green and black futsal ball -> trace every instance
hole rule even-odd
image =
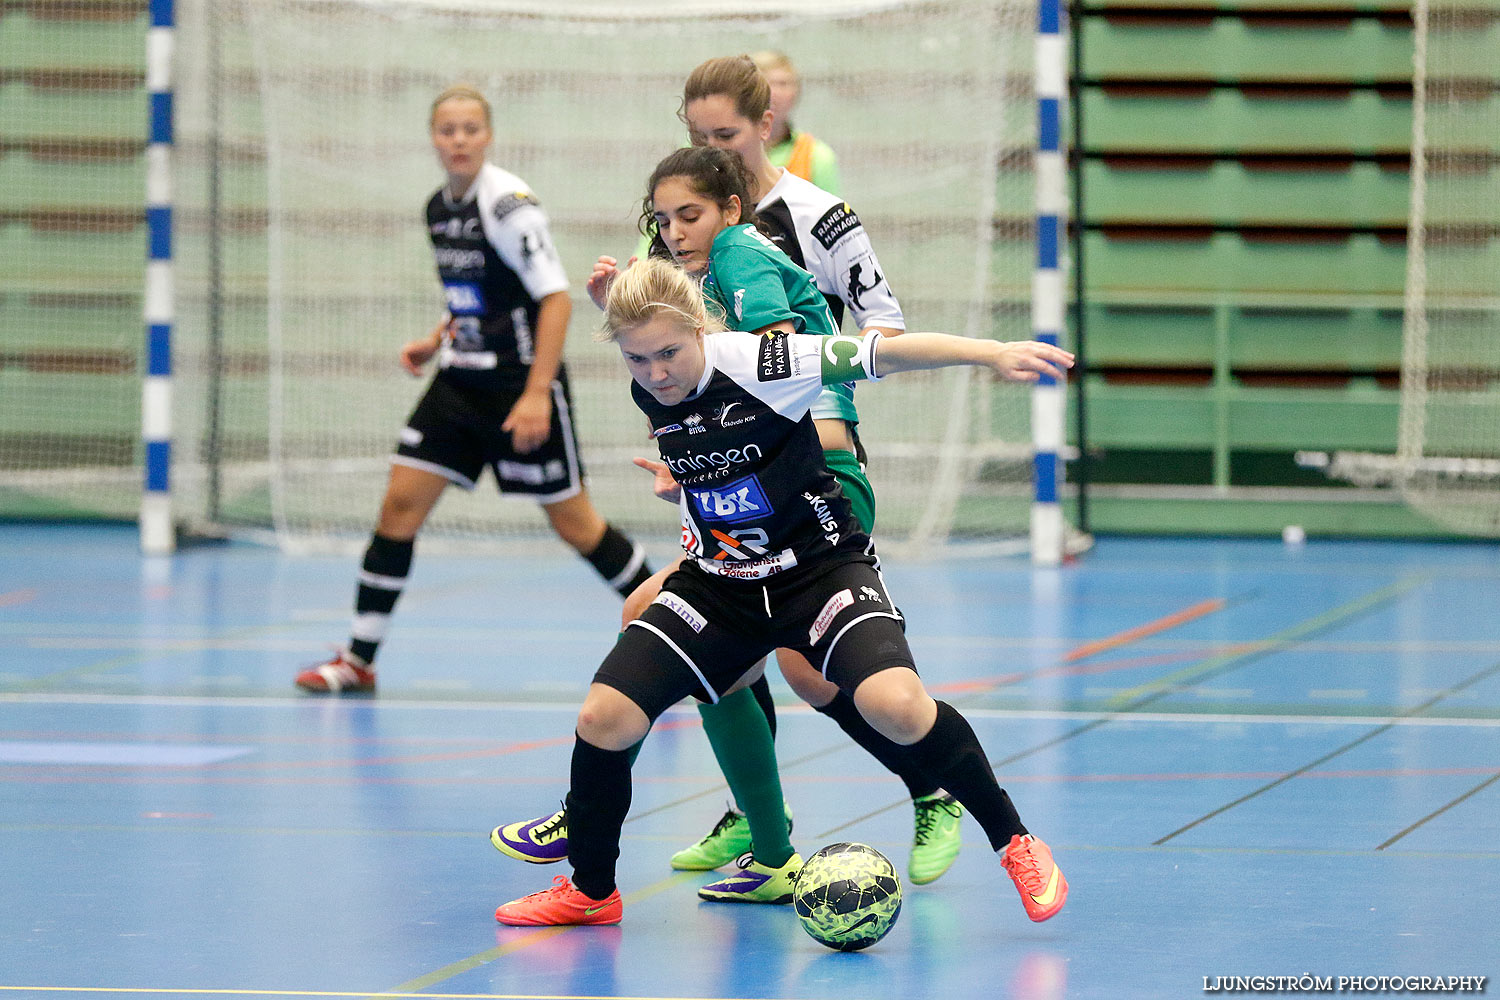
[[[822,848],[807,859],[794,886],[794,907],[803,926],[814,939],[830,948],[843,951],[861,950],[881,940],[894,924],[900,912],[902,891],[899,878],[889,859],[872,847],[858,843],[836,843]]]

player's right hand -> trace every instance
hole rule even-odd
[[[454,321],[451,316],[441,321],[427,336],[409,341],[400,350],[400,364],[411,376],[421,376],[423,367],[438,352],[445,336],[450,334]]]
[[[1028,383],[1037,381],[1043,375],[1062,381],[1067,370],[1073,366],[1076,356],[1054,345],[1033,341],[1001,342],[987,341],[983,346],[988,349],[990,356],[985,359],[984,364],[1000,377],[1008,381]]]
[[[637,257],[633,256],[628,260],[624,268],[619,268],[617,260],[611,256],[601,255],[596,262],[586,286],[590,298],[601,311],[605,308],[609,288],[616,276],[623,270],[636,263]]]
[[[636,456],[633,460],[635,465],[654,474],[653,492],[657,497],[672,503],[679,503],[681,488],[666,465],[662,462]]]

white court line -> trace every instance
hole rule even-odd
[[[1255,713],[1131,712],[964,708],[962,713],[969,718],[1039,721],[1088,721],[1107,719],[1118,722],[1235,725],[1254,724],[1356,726],[1374,725],[1500,728],[1500,717],[1481,718],[1463,717],[1260,714]],[[339,699],[315,699],[290,693],[286,698],[188,696],[30,693],[0,693],[0,703],[249,708],[304,708],[311,704],[337,705]],[[348,705],[365,710],[503,711],[577,714],[583,691],[577,698],[554,701],[461,701],[418,699],[349,699]],[[778,705],[778,711],[791,715],[812,713],[808,705]],[[667,710],[667,715],[696,715],[696,709],[686,703]]]

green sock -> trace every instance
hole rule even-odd
[[[641,751],[645,737],[641,737],[643,738],[627,750],[629,764],[633,766]],[[625,634],[623,628],[617,635],[617,640]]]
[[[699,708],[705,730],[717,760],[738,805],[749,821],[756,860],[763,864],[778,868],[784,865],[794,852],[789,840],[783,799],[773,742],[765,715],[751,691],[747,688],[721,698],[716,705],[701,704]]]

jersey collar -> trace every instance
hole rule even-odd
[[[462,198],[455,200],[452,196],[446,181],[442,186],[441,191],[445,207],[452,209],[471,203],[477,198],[479,189],[484,176],[491,165],[486,161],[482,164],[479,172]]]
[[[716,339],[721,334],[715,333],[706,333],[703,340],[704,356],[704,370],[699,382],[692,393],[683,398],[684,403],[698,398],[706,389],[716,368],[716,356],[717,352]]]
[[[782,189],[789,185],[788,178],[794,176],[786,168],[782,167],[780,176],[776,182],[757,203],[756,208],[758,212],[781,196]]]

